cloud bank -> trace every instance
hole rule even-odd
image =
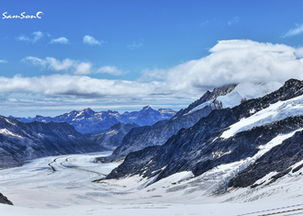
[[[265,87],[263,94],[269,89],[274,89],[281,85],[289,78],[303,79],[303,55],[302,48],[297,48],[281,44],[264,43],[248,40],[225,40],[219,42],[209,50],[210,54],[205,57],[183,63],[167,69],[152,69],[146,70],[143,76],[136,80],[112,80],[95,78],[87,76],[92,70],[90,63],[66,59],[60,61],[52,57],[48,57],[43,59],[35,57],[25,57],[23,61],[34,65],[64,73],[47,76],[28,77],[16,76],[11,78],[5,77],[0,77],[0,90],[4,103],[14,104],[23,103],[27,98],[31,107],[59,107],[72,102],[74,106],[87,106],[89,103],[110,106],[138,104],[159,104],[184,105],[199,97],[208,89],[228,84],[237,83],[241,84],[239,88],[246,89],[246,96],[251,97],[261,93],[255,89],[255,84]],[[113,66],[105,66],[98,69],[100,73],[120,74],[120,70]],[[66,74],[67,71],[73,71],[73,74]]]
[[[228,40],[224,41],[219,41],[215,46],[210,49],[210,55],[197,60],[193,60],[166,70],[158,70],[150,71],[150,75],[159,78],[163,77],[170,89],[183,91],[189,88],[200,88],[221,86],[226,84],[251,82],[256,83],[277,82],[281,83],[290,78],[303,79],[303,60],[301,57],[302,49],[296,48],[281,44],[263,43],[247,40]]]

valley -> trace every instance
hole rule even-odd
[[[148,185],[149,180],[134,176],[118,180],[104,180],[97,183],[92,181],[103,177],[120,164],[120,162],[101,164],[93,162],[96,156],[111,154],[109,152],[87,154],[52,156],[33,160],[20,167],[0,170],[0,188],[13,202],[15,206],[0,205],[0,212],[6,215],[23,216],[54,215],[58,216],[69,215],[125,215],[202,215],[209,215],[220,216],[224,211],[226,216],[243,215],[266,215],[270,213],[284,212],[278,215],[302,212],[301,195],[303,191],[303,187],[292,188],[291,185],[302,180],[302,175],[289,176],[280,180],[278,184],[267,187],[255,189],[238,189],[222,194],[212,194],[209,185],[222,180],[222,174],[232,170],[232,166],[223,168],[218,168],[199,177],[194,177],[187,172],[175,174],[149,186]]]

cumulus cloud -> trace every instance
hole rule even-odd
[[[85,35],[83,38],[83,43],[89,45],[100,45],[104,42],[102,41],[100,41],[96,39],[92,36],[88,35]]]
[[[52,44],[68,44],[69,42],[68,38],[64,37],[61,37],[53,39],[49,42]]]
[[[56,71],[69,71],[75,74],[90,74],[91,72],[92,67],[91,63],[87,62],[79,62],[79,61],[66,58],[67,59],[59,60],[57,59],[52,57],[48,57],[44,58],[44,59],[32,56],[29,56],[22,59],[23,62],[35,65],[35,66],[39,66],[45,69]]]
[[[103,73],[111,75],[116,75],[114,76],[122,75],[124,72],[115,66],[103,66],[97,69],[97,73]]]
[[[0,64],[3,64],[8,62],[8,61],[4,59],[0,59]]]
[[[17,40],[22,41],[26,41],[30,42],[35,43],[44,37],[46,35],[42,32],[40,31],[36,31],[34,32],[29,36],[25,35],[21,35],[17,37]]]
[[[281,44],[262,43],[249,40],[226,40],[224,41],[219,41],[210,51],[209,55],[200,59],[187,62],[165,70],[161,69],[150,70],[145,73],[145,78],[163,80],[165,81],[170,89],[177,91],[184,91],[195,88],[200,89],[211,88],[228,84],[250,82],[256,83],[277,82],[281,83],[290,78],[294,78],[303,79],[303,59],[295,52],[300,49]]]
[[[92,69],[92,64],[88,62],[82,62],[80,63],[75,66],[75,71],[74,73],[79,75],[83,75],[90,74]]]
[[[299,25],[295,25],[297,26],[291,29],[286,33],[282,36],[285,37],[289,37],[298,35],[303,33],[303,24],[297,24]]]

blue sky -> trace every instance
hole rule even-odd
[[[158,107],[163,106],[177,108],[183,107],[192,100],[199,97],[207,87],[215,87],[221,83],[199,83],[200,89],[192,89],[187,92],[180,89],[162,87],[171,85],[166,77],[173,76],[175,67],[210,55],[210,49],[218,44],[218,41],[249,40],[261,43],[283,44],[297,50],[303,46],[303,19],[302,14],[303,2],[298,0],[284,1],[280,0],[254,1],[232,0],[228,1],[218,0],[207,1],[189,0],[88,0],[84,1],[34,0],[25,1],[1,0],[1,14],[5,12],[10,15],[17,15],[23,12],[30,15],[42,10],[42,19],[4,19],[0,19],[0,46],[2,51],[0,55],[0,77],[7,86],[0,91],[3,104],[0,108],[0,112],[5,115],[22,115],[47,114],[52,115],[75,108],[79,109],[89,106],[98,110],[107,109],[130,110],[148,104]],[[74,85],[67,81],[75,78],[75,82],[87,83],[86,79],[90,79],[89,86],[97,83],[95,88],[82,87],[77,84],[60,92],[48,87],[46,79],[61,82],[64,87]],[[104,91],[97,89],[100,79],[104,85]],[[113,92],[108,92],[107,88],[118,88]],[[35,89],[29,85],[42,85]],[[190,83],[185,89],[191,88]],[[183,72],[176,73],[186,73],[186,67]],[[228,80],[225,84],[234,80]]]

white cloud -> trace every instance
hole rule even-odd
[[[90,62],[82,62],[80,61],[67,58],[62,60],[59,60],[53,57],[40,58],[32,56],[29,56],[22,59],[22,62],[32,64],[32,65],[41,67],[44,69],[55,71],[60,71],[71,72],[77,75],[87,75],[93,73],[101,73],[113,75],[117,76],[118,75],[122,75],[124,72],[115,66],[103,66],[98,68],[94,68],[92,63]]]
[[[64,37],[61,37],[53,39],[49,42],[52,44],[68,44],[69,42],[68,38]]]
[[[40,31],[36,31],[34,32],[29,36],[23,35],[19,35],[21,36],[17,37],[17,40],[22,41],[26,41],[30,42],[35,43],[45,36],[46,35],[42,32]]]
[[[75,68],[75,72],[74,73],[79,75],[83,75],[90,74],[92,70],[92,64],[88,62],[80,62],[82,63],[77,64]]]
[[[43,59],[37,57],[29,56],[22,59],[23,62],[32,64],[36,66],[39,66],[46,69],[56,71],[69,71],[75,74],[90,74],[92,69],[92,67],[91,63],[87,62],[80,62],[76,60],[69,59],[67,58],[62,60],[58,60],[55,58],[51,57],[47,57]]]
[[[8,61],[4,59],[0,59],[0,64],[3,64],[8,62]]]
[[[83,38],[83,42],[84,44],[93,45],[100,45],[104,42],[102,41],[100,41],[96,39],[92,36],[88,35],[85,35]]]
[[[289,37],[298,35],[303,33],[303,24],[298,24],[300,25],[296,25],[296,27],[291,29],[286,33],[282,36],[284,37]]]
[[[299,47],[301,48],[297,48],[295,51],[295,55],[298,57],[296,58],[302,58],[303,56],[303,47]]]
[[[21,35],[17,37],[17,40],[22,41],[30,41],[30,38],[24,35]]]
[[[124,72],[115,66],[103,66],[99,68],[99,70],[98,68],[96,72],[99,73],[103,73],[117,76],[120,75],[122,75]]]

